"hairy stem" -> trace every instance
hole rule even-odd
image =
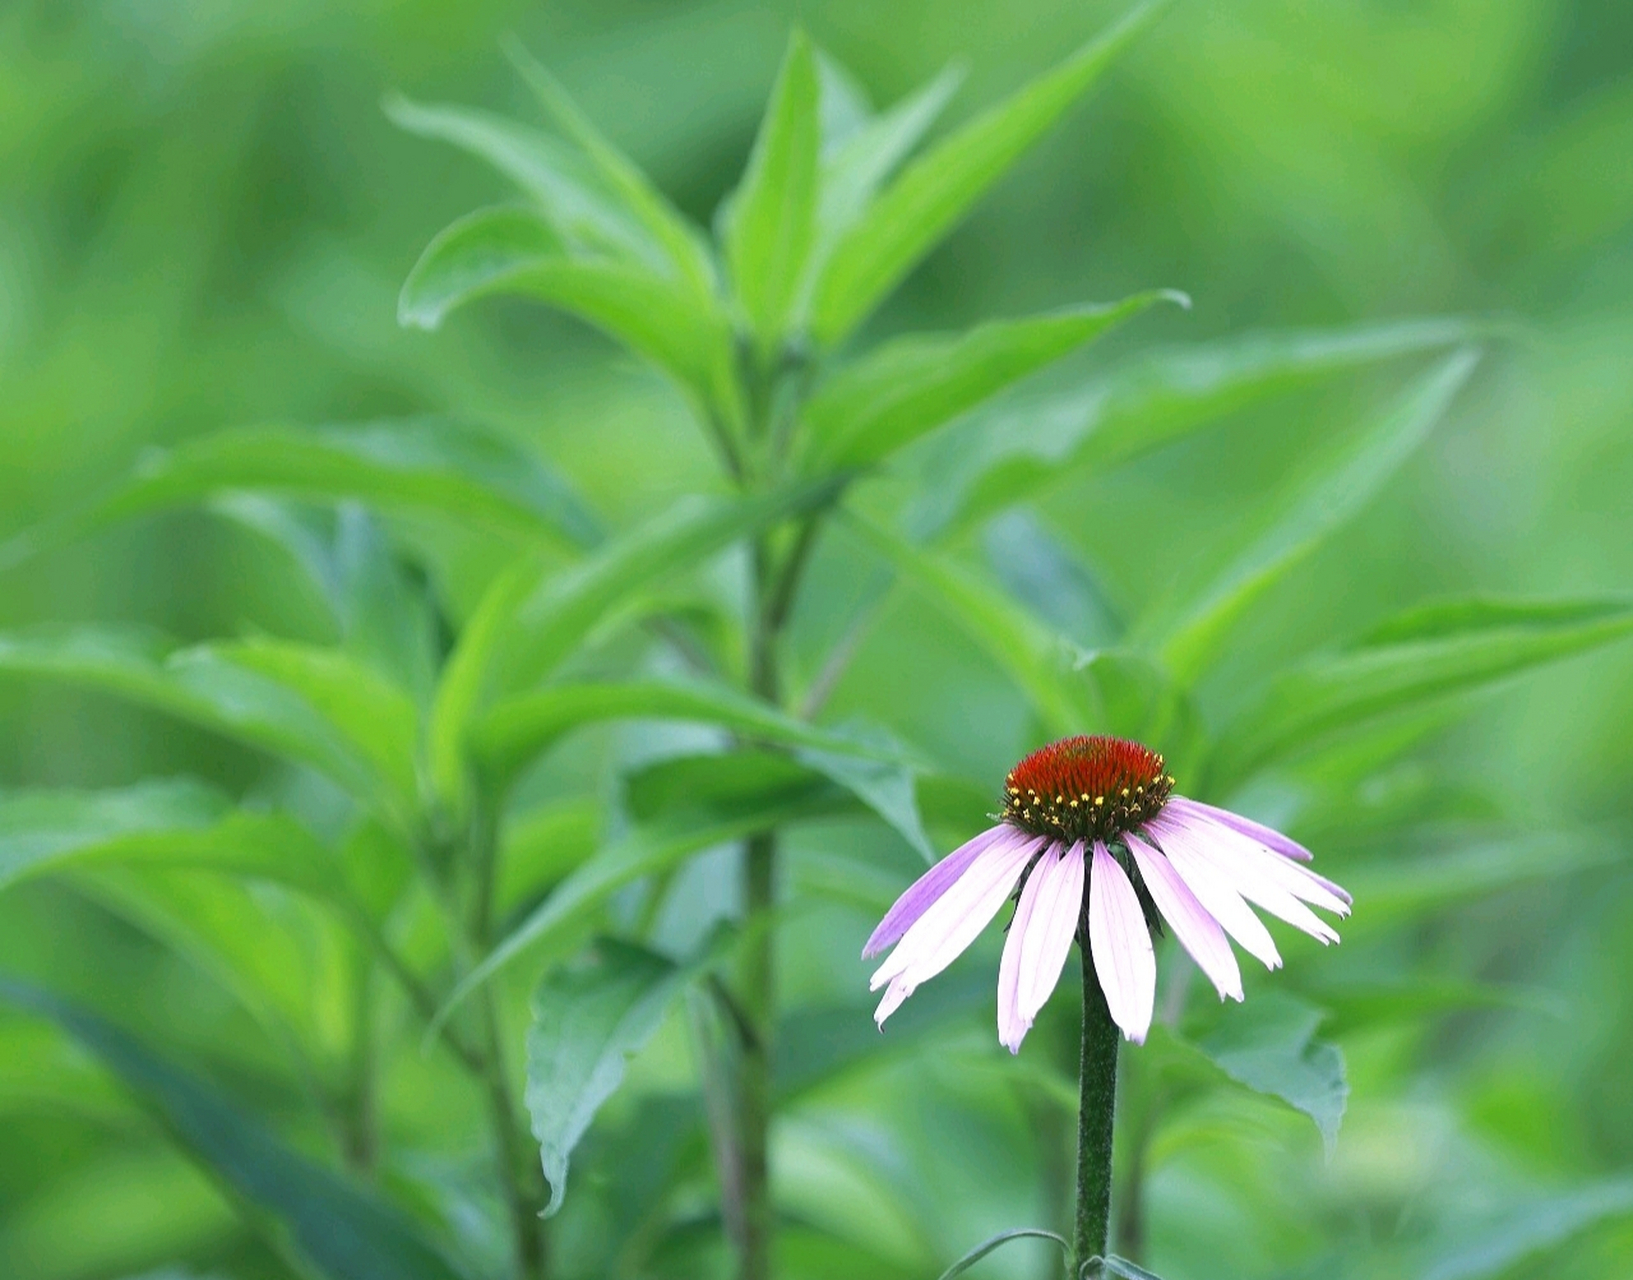
[[[1119,1033],[1111,1017],[1096,974],[1088,945],[1082,945],[1082,1023],[1077,1171],[1078,1178],[1074,1238],[1075,1276],[1081,1276],[1089,1259],[1106,1256],[1112,1181],[1113,1130]]]

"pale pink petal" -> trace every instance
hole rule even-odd
[[[1028,876],[1010,924],[1001,960],[998,982],[997,1018],[1000,1042],[1016,1053],[1031,1021],[1020,1012],[1020,991],[1023,969],[1023,954],[1030,940],[1035,946],[1032,922],[1038,910],[1040,896],[1047,895],[1051,870],[1059,863],[1062,851],[1057,844],[1045,850]]]
[[[1185,839],[1156,831],[1149,822],[1144,829],[1156,842],[1202,907],[1246,950],[1271,969],[1280,968],[1282,961],[1269,932],[1227,880],[1206,861],[1192,851]]]
[[[1343,916],[1350,915],[1350,903],[1332,891],[1325,882],[1306,867],[1276,854],[1252,838],[1207,817],[1180,816],[1171,820],[1165,814],[1154,821],[1160,827],[1171,822],[1193,835],[1196,847],[1233,875],[1249,875],[1268,880],[1296,898]]]
[[[868,940],[861,955],[865,960],[895,945],[912,925],[971,865],[979,854],[997,839],[1010,837],[1014,829],[1002,824],[982,832],[939,861],[922,875],[897,899]]]
[[[874,974],[871,983],[873,990],[887,982],[893,983],[876,1016],[880,1022],[923,982],[939,973],[970,945],[1006,901],[1033,854],[1044,843],[1040,838],[1013,843],[1001,841],[986,849],[954,887],[941,897],[907,932],[885,964]],[[897,986],[903,988],[899,997],[893,1000]]]
[[[1111,856],[1102,842],[1095,842],[1089,892],[1089,938],[1095,969],[1112,1017],[1130,1040],[1143,1044],[1153,1015],[1156,973],[1154,953],[1148,928],[1137,895],[1124,870]]]
[[[1085,853],[1083,841],[1074,843],[1051,869],[1051,878],[1045,889],[1048,895],[1032,922],[1026,950],[1023,955],[1023,969],[1020,990],[1020,1011],[1029,1027],[1055,988],[1077,932],[1083,909],[1083,890],[1085,878]]]
[[[1294,865],[1249,843],[1239,843],[1240,838],[1223,839],[1234,834],[1210,821],[1181,816],[1171,819],[1164,815],[1147,824],[1171,847],[1177,840],[1215,870],[1243,898],[1326,944],[1338,941],[1338,935],[1276,880],[1275,867],[1295,870]]]
[[[1240,1002],[1244,998],[1240,970],[1226,934],[1214,917],[1209,914],[1163,854],[1132,835],[1125,835],[1124,840],[1135,860],[1147,889],[1160,912],[1181,944],[1216,988],[1222,999],[1228,996]]]
[[[1278,831],[1229,811],[1181,796],[1172,796],[1167,807],[1181,811],[1189,810],[1211,818],[1259,841],[1279,854],[1305,862],[1311,861],[1313,856],[1309,850]]]

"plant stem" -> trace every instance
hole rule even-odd
[[[1078,1125],[1078,1179],[1074,1236],[1075,1276],[1082,1276],[1085,1264],[1092,1258],[1105,1256],[1108,1238],[1112,1177],[1113,1130],[1119,1033],[1111,1017],[1096,974],[1089,946],[1080,938],[1083,974],[1079,1120]]]
[[[775,1011],[774,938],[771,928],[754,929],[754,922],[774,910],[777,839],[774,830],[753,835],[745,844],[742,872],[745,920],[750,931],[742,954],[738,985],[738,1004],[748,1025],[742,1041],[737,1101],[738,1176],[740,1197],[739,1280],[768,1280],[774,1221],[769,1182],[769,1135],[771,1116],[771,1067],[772,1031]],[[786,590],[772,582],[770,546],[763,538],[754,546],[755,606],[751,619],[749,682],[753,692],[775,704],[781,698],[775,648],[784,614],[776,603]]]

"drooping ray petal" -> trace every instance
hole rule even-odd
[[[1107,850],[1103,842],[1095,842],[1089,892],[1089,939],[1095,969],[1112,1018],[1131,1041],[1143,1043],[1153,1015],[1156,976],[1154,951],[1139,900],[1125,872]]]
[[[1049,894],[1053,868],[1059,864],[1063,851],[1056,845],[1046,849],[1028,877],[1011,921],[1001,959],[998,982],[997,1020],[1000,1042],[1015,1054],[1032,1020],[1021,1012],[1021,991],[1025,954],[1029,944],[1035,947],[1035,930],[1037,918],[1050,906]]]
[[[996,841],[1013,835],[1015,829],[1000,825],[982,832],[932,866],[901,894],[869,938],[861,955],[867,960],[894,945],[907,931],[963,874],[983,851]]]
[[[1195,819],[1182,817],[1171,820],[1160,816],[1149,825],[1165,842],[1165,848],[1180,842],[1207,864],[1243,898],[1326,944],[1338,941],[1337,933],[1276,881],[1265,861],[1275,857],[1249,845],[1240,846],[1214,837],[1219,827],[1210,823],[1206,829]],[[1264,854],[1260,859],[1249,857],[1249,852]],[[1291,869],[1294,864],[1283,862],[1282,866]]]
[[[1044,843],[1040,838],[992,845],[958,883],[915,923],[871,981],[874,989],[888,981],[905,988],[902,999],[924,981],[939,973],[970,945],[1006,901],[1034,852]]]
[[[1223,866],[1268,879],[1296,898],[1346,917],[1351,909],[1347,894],[1342,897],[1305,866],[1278,855],[1253,838],[1211,818],[1182,812],[1171,819],[1165,814],[1155,821],[1158,826],[1174,825],[1192,834],[1198,848]]]
[[[1181,944],[1216,988],[1222,999],[1228,996],[1240,1002],[1244,997],[1240,970],[1226,934],[1216,919],[1204,908],[1164,854],[1133,835],[1126,835],[1124,840],[1135,860],[1147,889],[1160,912]]]
[[[1233,812],[1177,795],[1171,798],[1168,806],[1171,810],[1190,811],[1212,818],[1260,842],[1277,853],[1304,862],[1312,861],[1313,856],[1308,849],[1277,831]]]
[[[1158,845],[1195,897],[1232,938],[1272,970],[1281,967],[1281,958],[1268,931],[1229,882],[1208,863],[1193,852],[1183,838],[1159,835],[1149,823],[1144,830]]]
[[[1075,937],[1082,913],[1085,872],[1085,852],[1083,842],[1077,841],[1051,868],[1050,880],[1045,887],[1047,897],[1032,921],[1024,954],[1020,990],[1020,1011],[1029,1028],[1056,986]]]

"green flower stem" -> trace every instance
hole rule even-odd
[[[1089,946],[1080,945],[1083,975],[1077,1194],[1074,1237],[1075,1276],[1081,1276],[1084,1265],[1092,1258],[1105,1256],[1107,1248],[1112,1179],[1113,1135],[1119,1031],[1112,1019],[1096,975]]]

